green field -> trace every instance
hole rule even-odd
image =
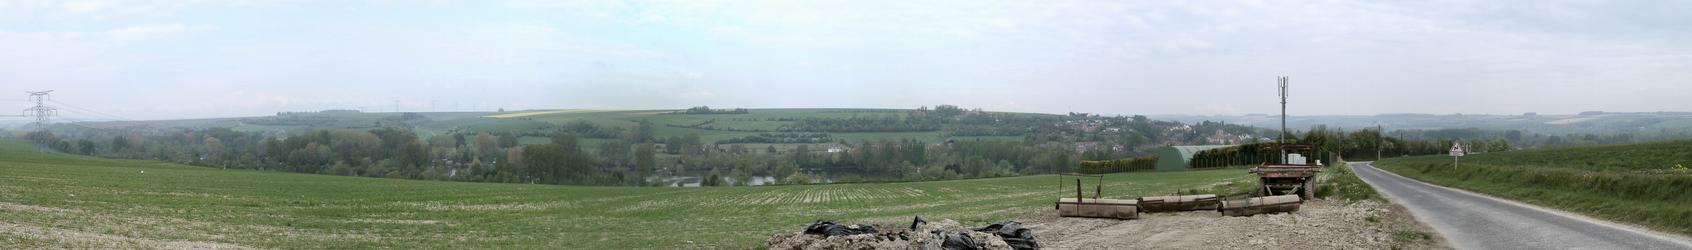
[[[1074,192],[1057,186],[1060,180],[1052,175],[934,182],[707,188],[598,187],[418,181],[204,168],[148,161],[104,159],[40,152],[20,140],[0,140],[0,240],[0,248],[177,248],[212,243],[268,248],[517,248],[590,249],[710,247],[741,248],[757,246],[772,233],[798,230],[812,220],[825,219],[898,225],[917,215],[936,219],[947,218],[973,225],[1049,212],[1051,200]],[[1107,197],[1129,198],[1245,180],[1247,174],[1238,169],[1122,174],[1110,175],[1104,188]]]
[[[1376,164],[1384,169],[1408,177],[1424,181],[1581,213],[1595,217],[1639,224],[1670,232],[1692,235],[1692,184],[1692,172],[1684,168],[1692,163],[1692,141],[1671,141],[1624,145],[1503,152],[1465,156],[1455,168],[1450,156],[1428,156],[1384,159]]]

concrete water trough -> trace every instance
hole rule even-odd
[[[1056,204],[1059,216],[1066,217],[1114,218],[1115,219],[1135,219],[1138,215],[1139,208],[1137,200],[1102,199],[1060,198]]]
[[[1170,212],[1212,210],[1219,209],[1220,201],[1216,195],[1210,194],[1202,195],[1166,196],[1141,197],[1138,201],[1141,212]]]
[[[1248,216],[1267,213],[1294,212],[1298,210],[1302,202],[1299,196],[1295,194],[1288,195],[1259,197],[1235,200],[1222,201],[1219,211],[1226,216]]]
[[[1139,208],[1137,200],[1107,199],[1101,198],[1102,192],[1103,175],[1084,175],[1060,174],[1060,189],[1062,189],[1064,176],[1076,177],[1074,193],[1074,198],[1059,198],[1054,207],[1058,210],[1059,217],[1080,217],[1126,219],[1134,219],[1138,217]],[[1083,194],[1081,178],[1097,178],[1094,195],[1089,198]]]

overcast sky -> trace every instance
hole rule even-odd
[[[343,108],[390,112],[397,103],[401,111],[578,108],[602,109],[712,107],[867,107],[908,108],[945,103],[990,110],[1059,113],[1070,111],[1112,114],[1236,114],[1277,112],[1274,77],[1291,75],[1293,114],[1462,113],[1572,113],[1582,111],[1692,111],[1692,1],[1088,1],[505,1],[20,1],[0,0],[0,108],[17,111],[27,107],[23,91],[53,89],[55,102],[77,108],[61,113],[70,119],[157,119],[264,115],[276,112]]]

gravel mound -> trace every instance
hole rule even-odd
[[[1038,217],[1026,223],[1048,249],[1348,249],[1437,248],[1441,246],[1405,245],[1395,244],[1394,237],[1416,226],[1413,220],[1392,210],[1391,205],[1374,201],[1345,202],[1319,200],[1306,202],[1300,211],[1291,213],[1264,214],[1246,217],[1227,217],[1213,211],[1143,214],[1139,220],[1124,220],[1051,217]]]

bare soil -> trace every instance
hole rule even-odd
[[[1142,213],[1137,220],[1125,220],[1057,217],[1052,213],[1022,220],[1035,234],[1042,246],[1051,249],[1393,249],[1449,249],[1430,229],[1418,223],[1401,207],[1378,201],[1368,200],[1352,202],[1316,200],[1305,202],[1299,211],[1291,213],[1257,215],[1248,217],[1226,217],[1215,211],[1164,213]]]
[[[0,248],[24,247],[12,246],[22,240],[50,242],[63,248],[113,249],[252,249],[242,246],[210,242],[190,241],[164,241],[133,238],[107,234],[13,224],[0,222],[0,240]]]

